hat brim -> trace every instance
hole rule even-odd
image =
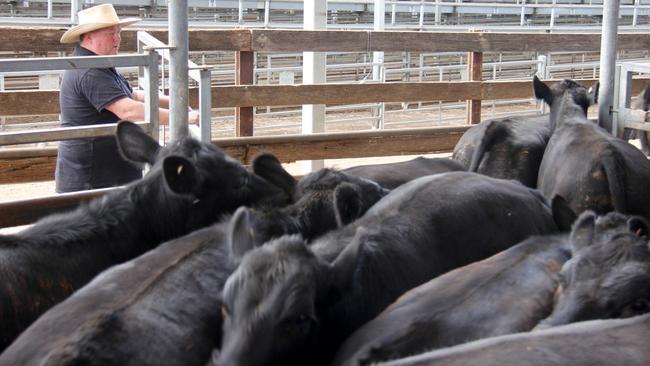
[[[137,22],[141,20],[140,18],[127,18],[115,23],[90,23],[78,25],[71,28],[64,33],[60,39],[60,43],[67,44],[79,42],[81,34],[87,33],[96,30],[103,28],[119,25],[120,26],[127,26]]]

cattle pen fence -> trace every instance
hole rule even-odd
[[[520,52],[524,50],[544,52],[592,52],[600,49],[601,35],[593,33],[540,33],[444,32],[327,30],[323,31],[244,29],[225,30],[189,29],[189,48],[193,51],[231,51],[235,53],[236,67],[236,85],[211,86],[211,108],[236,108],[236,138],[221,138],[212,140],[231,155],[246,164],[258,153],[265,151],[273,153],[283,162],[306,160],[428,154],[450,152],[469,125],[480,121],[481,101],[516,99],[532,95],[532,76],[525,80],[482,81],[482,56],[484,52]],[[468,52],[468,81],[335,83],[291,85],[252,85],[253,57],[256,52],[376,52]],[[423,101],[467,101],[467,125],[455,126],[273,136],[253,136],[254,115],[253,108],[257,106],[283,106],[313,104],[337,105],[386,102],[416,102]],[[51,180],[55,171],[56,147],[0,149],[0,184]],[[48,213],[69,207],[106,191],[87,192],[50,196],[0,204],[0,227],[27,224]],[[38,52],[69,51],[69,47],[57,43],[65,28],[49,27],[0,27],[0,52]],[[0,115],[16,116],[59,113],[58,90],[0,91]],[[618,34],[617,47],[618,51],[650,49],[650,33],[635,32]],[[137,52],[137,29],[123,31],[123,52]],[[167,30],[147,29],[148,34],[167,42]],[[199,99],[198,87],[190,90],[190,105],[197,106]],[[633,79],[631,89],[635,94],[645,86],[643,80]],[[596,79],[580,79],[584,84],[594,83]]]

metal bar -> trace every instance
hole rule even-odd
[[[93,56],[44,58],[26,58],[6,60],[0,60],[0,73],[37,70],[41,71],[46,70],[59,70],[81,68],[103,68],[133,66],[143,66],[148,65],[149,60],[147,55],[134,55]]]
[[[614,83],[616,59],[618,19],[619,9],[619,0],[605,0],[603,8],[603,22],[600,55],[600,80],[598,100],[599,107],[598,112],[598,125],[615,134],[617,132],[612,130],[612,120],[611,111],[613,106]]]
[[[175,49],[170,50],[170,69],[169,73],[170,87],[170,91],[169,95],[170,101],[169,123],[170,137],[170,141],[176,141],[188,135],[189,131],[188,126],[188,103],[189,99],[188,78],[189,41],[188,30],[188,11],[187,0],[180,0],[176,1],[172,1],[168,10],[169,14],[168,18],[169,22],[169,44],[175,46]]]
[[[199,102],[200,122],[201,140],[205,142],[211,142],[211,72],[207,69],[200,70],[199,93]]]
[[[97,125],[59,128],[49,129],[41,129],[33,131],[8,132],[0,134],[0,146],[5,145],[22,144],[40,142],[55,141],[95,137],[115,135],[117,124],[101,124]],[[138,122],[136,123],[146,128],[149,128],[149,124],[145,122]]]
[[[149,131],[151,136],[157,141],[159,140],[159,118],[158,73],[158,55],[154,50],[148,52],[149,62],[149,66],[144,68],[145,90],[147,97],[145,100],[145,121],[149,122]]]

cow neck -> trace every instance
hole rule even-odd
[[[585,110],[579,105],[574,102],[570,95],[565,94],[556,108],[552,108],[550,119],[551,133],[569,124],[582,123],[586,123],[588,122]]]

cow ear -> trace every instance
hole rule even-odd
[[[596,214],[592,211],[588,210],[580,214],[574,225],[570,235],[570,241],[572,246],[572,250],[574,254],[581,249],[590,245],[593,241],[594,237]]]
[[[589,104],[590,106],[598,103],[599,83],[600,82],[595,82],[595,84],[591,86],[588,90],[588,96]]]
[[[127,160],[137,163],[147,163],[151,165],[155,163],[156,157],[161,147],[153,138],[146,134],[144,130],[134,123],[129,121],[122,121],[117,124],[116,137],[117,145],[121,155]]]
[[[573,210],[570,207],[567,201],[560,195],[557,195],[553,197],[551,205],[553,217],[556,224],[558,228],[561,232],[567,232],[571,231],[571,226],[575,221],[577,216]]]
[[[338,227],[341,227],[348,224],[361,216],[362,204],[361,195],[358,189],[355,185],[348,183],[343,183],[336,187],[333,194],[334,196],[334,207],[335,215]]]
[[[549,87],[543,82],[535,75],[533,79],[534,94],[537,99],[543,100],[550,106],[552,102],[552,93]]]
[[[628,219],[627,223],[629,230],[637,236],[640,237],[648,237],[649,231],[650,233],[648,222],[644,218],[637,216],[633,216]]]
[[[250,210],[244,206],[240,206],[232,217],[229,222],[227,239],[234,259],[238,261],[249,251],[255,247],[255,242],[254,233],[250,221]]]
[[[179,156],[169,156],[164,159],[163,164],[163,172],[165,180],[169,188],[174,192],[180,194],[189,194],[199,196],[200,178],[195,166],[186,158]]]
[[[254,173],[278,187],[287,193],[289,197],[293,198],[297,183],[294,177],[285,170],[276,156],[270,153],[262,153],[254,158],[252,164]]]
[[[343,293],[347,291],[354,282],[354,274],[359,263],[362,259],[364,255],[365,242],[367,239],[367,230],[362,227],[358,227],[354,237],[342,252],[338,256],[331,265],[330,278],[330,289],[328,297],[328,301],[337,301]]]

